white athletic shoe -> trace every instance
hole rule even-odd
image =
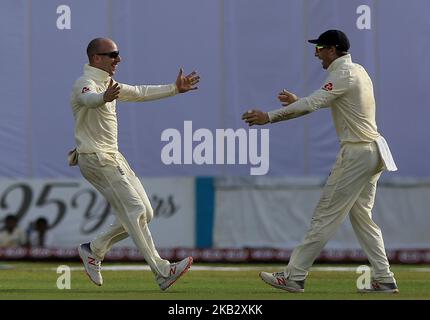
[[[371,287],[367,289],[366,288],[362,289],[358,289],[359,294],[360,293],[397,293],[400,291],[399,290],[396,283],[395,282],[391,283],[382,283],[375,280],[374,279],[371,283]]]
[[[171,285],[175,283],[176,280],[187,272],[191,266],[193,262],[193,258],[192,257],[188,257],[179,262],[170,264],[170,268],[169,275],[167,278],[162,277],[158,275],[156,277],[156,281],[160,287],[163,291],[170,287]]]
[[[87,243],[83,244],[79,244],[78,249],[79,255],[84,265],[85,270],[87,274],[91,280],[93,282],[100,287],[103,283],[103,279],[100,270],[101,272],[101,261],[97,259],[92,255],[90,247],[90,243]]]
[[[272,273],[264,272],[260,272],[260,276],[263,281],[268,284],[276,288],[284,290],[293,293],[300,293],[304,292],[304,280],[300,281],[296,281],[292,280],[286,278],[284,272],[278,272]]]

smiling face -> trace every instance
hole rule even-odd
[[[119,55],[118,47],[112,40],[108,39],[99,39],[94,45],[94,52],[90,56],[90,65],[105,71],[111,76],[115,74],[118,63],[121,61],[121,57]]]
[[[316,46],[315,51],[315,57],[316,57],[322,61],[322,66],[325,70],[329,67],[332,62],[338,58],[338,56],[336,52],[336,48],[333,46]]]

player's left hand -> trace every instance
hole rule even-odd
[[[180,68],[180,70],[176,80],[176,84],[179,93],[184,93],[191,90],[195,90],[199,88],[195,86],[199,83],[200,79],[200,76],[194,71],[189,74],[190,75],[184,76],[183,73],[183,68]]]
[[[270,122],[269,116],[268,116],[267,112],[263,112],[259,110],[256,110],[252,109],[247,111],[242,115],[242,120],[246,120],[245,121],[249,126],[256,125],[262,125],[266,124]]]
[[[296,95],[284,89],[284,90],[281,91],[278,96],[279,101],[283,103],[282,104],[283,106],[287,106],[295,102],[299,99]]]

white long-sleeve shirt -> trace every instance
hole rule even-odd
[[[17,227],[11,232],[13,233],[10,233],[6,230],[1,231],[0,234],[0,248],[7,248],[24,246],[26,242],[26,237],[24,232],[18,227]]]
[[[71,99],[71,104],[75,120],[75,138],[78,153],[114,153],[118,152],[118,130],[116,108],[116,100],[109,102],[103,101],[103,95],[107,88],[111,79],[110,75],[105,71],[86,64],[84,67],[84,73],[74,84]],[[120,88],[119,101],[126,101],[137,102],[153,100],[162,98],[172,96],[178,93],[177,88],[175,84],[163,85],[146,85],[132,86],[125,84],[119,83]]]
[[[380,135],[378,132],[375,117],[375,104],[372,81],[364,68],[360,65],[352,62],[351,56],[348,54],[334,60],[327,69],[329,73],[328,77],[321,89],[314,92],[308,97],[302,98],[288,106],[267,113],[271,122],[276,122],[293,118],[315,111],[320,108],[325,107],[331,107],[332,115],[337,134],[341,142],[374,142]]]

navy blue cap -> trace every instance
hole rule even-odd
[[[348,51],[350,47],[350,43],[346,35],[346,34],[339,30],[328,30],[320,35],[317,39],[312,40],[308,40],[309,43],[311,43],[324,46],[336,46],[337,49],[341,51],[347,52]]]

